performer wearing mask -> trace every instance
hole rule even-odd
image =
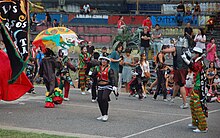
[[[195,52],[195,56],[192,61],[188,60],[185,53],[182,55],[181,56],[184,61],[195,74],[194,79],[195,84],[194,85],[193,91],[191,92],[190,105],[192,117],[192,124],[188,124],[188,127],[194,129],[193,132],[198,133],[206,133],[207,131],[207,126],[206,117],[208,116],[207,109],[206,101],[205,84],[205,69],[203,61],[203,51],[202,49],[198,47],[194,47],[193,50]]]
[[[44,81],[47,91],[45,95],[46,95],[45,106],[45,108],[54,108],[54,103],[57,104],[61,104],[63,100],[63,96],[62,91],[58,88],[58,84],[56,79],[55,70],[57,67],[58,69],[62,66],[61,65],[60,61],[56,61],[54,57],[55,55],[51,49],[47,48],[45,53],[45,57],[42,61],[41,65],[40,66],[39,74],[42,78],[43,76]]]
[[[75,72],[76,70],[74,66],[72,64],[69,58],[67,57],[69,56],[64,56],[63,52],[62,51],[61,49],[59,52],[59,57],[62,58],[62,67],[59,71],[60,79],[60,83],[59,87],[63,92],[63,88],[65,89],[64,98],[65,101],[69,101],[69,92],[70,86],[71,84],[74,88],[75,87],[73,83],[72,79],[69,72],[69,69]]]
[[[116,82],[115,84],[114,71],[110,68],[109,61],[110,63],[110,59],[106,57],[103,56],[98,59],[101,61],[101,65],[96,67],[96,68],[93,73],[93,77],[97,77],[98,87],[98,99],[97,99],[99,107],[101,112],[101,116],[96,119],[98,120],[107,121],[108,119],[108,112],[110,97],[111,91],[117,92],[117,88],[115,86]]]

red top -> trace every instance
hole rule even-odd
[[[210,24],[208,25],[213,25],[214,23],[214,21],[211,17],[207,22]]]
[[[110,67],[107,67],[103,69],[104,68],[100,67],[100,72],[98,72],[98,80],[100,81],[104,81],[108,82],[109,80],[108,74],[109,70]]]
[[[125,24],[122,20],[118,20],[117,24],[118,28],[119,30],[123,24],[124,26]]]
[[[152,24],[151,20],[149,19],[145,19],[142,24],[142,26],[146,26],[150,29],[148,30],[151,30]]]

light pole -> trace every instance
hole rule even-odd
[[[63,17],[62,12],[64,11],[63,7],[65,4],[65,0],[59,0],[60,12],[60,26],[62,26],[62,19]]]
[[[136,0],[136,14],[139,14],[139,0]]]

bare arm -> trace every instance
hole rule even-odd
[[[163,63],[163,55],[161,54],[158,55],[159,59],[159,62],[162,63]]]
[[[112,58],[110,58],[111,62],[120,62],[121,60],[121,58],[117,60],[116,60]]]
[[[204,35],[200,41],[201,42],[205,43],[206,41],[206,36]]]
[[[168,48],[161,51],[164,53],[172,53],[176,51],[176,48],[174,47],[170,47],[172,48]]]
[[[211,44],[213,45],[206,51],[208,52],[212,50],[214,48],[215,44]]]

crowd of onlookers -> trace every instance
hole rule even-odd
[[[143,30],[140,34],[140,57],[133,57],[132,53],[132,49],[127,48],[123,50],[123,43],[119,43],[115,49],[112,49],[111,53],[107,54],[107,48],[103,46],[102,50],[103,52],[99,53],[98,52],[99,56],[106,55],[106,53],[111,60],[110,64],[115,73],[115,77],[118,83],[118,90],[121,91],[122,84],[126,85],[125,86],[125,92],[133,94],[135,90],[136,92],[141,91],[142,95],[138,97],[141,99],[146,96],[147,93],[152,94],[152,88],[157,85],[156,93],[153,98],[156,99],[157,95],[162,92],[164,96],[164,101],[168,101],[166,99],[167,92],[172,95],[174,91],[174,82],[175,76],[172,67],[165,65],[160,67],[159,71],[157,71],[159,64],[164,64],[166,57],[171,58],[172,52],[167,54],[160,51],[163,49],[174,47],[175,42],[167,44],[162,41],[163,34],[159,24],[156,24],[154,29],[149,15],[145,17],[147,18],[142,23]],[[213,92],[217,93],[217,89],[220,85],[219,78],[217,72],[216,66],[218,62],[218,58],[216,50],[215,38],[211,38],[209,43],[207,45],[207,39],[203,29],[199,27],[197,35],[196,33],[195,35],[189,21],[186,25],[184,32],[184,36],[188,41],[188,45],[191,52],[194,47],[198,47],[202,49],[206,55],[205,62],[208,66],[206,71],[207,81],[207,85],[209,92]],[[88,66],[87,65],[92,59],[97,59],[97,52],[95,55],[95,48],[89,40],[87,47],[81,47],[81,54],[89,61],[79,60],[79,65],[83,65],[82,69],[83,68]],[[185,11],[185,7],[181,1],[177,8],[177,19],[178,25],[182,25],[182,17],[186,14],[192,14],[194,19],[201,13],[201,9],[197,1],[193,12]],[[57,27],[58,25],[56,18],[51,24],[51,17],[47,11],[45,15],[45,20],[40,23],[36,20],[36,13],[33,14],[31,21],[32,29],[35,30],[37,25],[42,23],[48,26],[53,25],[51,26]],[[185,85],[186,91],[186,96],[190,96],[190,92],[192,91],[193,83],[193,74],[191,70],[188,70],[188,73],[185,79],[187,84]],[[86,87],[87,79],[87,75],[85,70],[82,72],[79,71],[79,87]],[[117,25],[119,32],[123,32],[123,30],[126,26],[123,16],[120,16]],[[151,73],[155,71],[158,77],[155,82],[150,86],[148,90],[146,89],[151,77]],[[37,63],[36,65],[40,66],[39,64],[43,57],[41,54],[42,53],[39,49],[36,59]],[[83,9],[85,14],[89,14],[90,8],[88,4],[84,4]],[[150,58],[153,59],[153,63],[157,65],[154,70],[150,70]],[[81,88],[83,95],[86,90],[85,88]],[[151,56],[150,49],[154,50],[153,51],[153,56]],[[212,20],[209,20],[210,24],[214,24]],[[138,67],[140,67],[140,72],[138,72]],[[83,82],[84,83],[80,82],[80,77]],[[130,87],[132,86],[140,86],[138,87]],[[139,85],[133,85],[134,83]]]
[[[33,14],[30,20],[31,29],[32,31],[36,31],[36,27],[42,25],[44,25],[48,27],[46,28],[51,27],[58,27],[59,25],[58,21],[56,20],[58,19],[53,19],[53,22],[51,17],[48,11],[47,13],[46,11],[45,15],[45,19],[41,21],[38,21],[37,18],[37,13],[33,13]]]
[[[146,94],[152,94],[152,88],[153,86],[162,85],[157,89],[163,89],[164,93],[164,99],[166,99],[167,92],[172,95],[174,90],[174,74],[171,67],[165,66],[161,69],[165,71],[162,76],[163,80],[159,80],[163,82],[164,86],[157,82],[154,82],[152,86],[148,90],[146,89],[149,82],[151,76],[150,74],[157,70],[150,70],[150,65],[149,60],[153,57],[153,61],[157,64],[161,62],[160,59],[162,54],[162,60],[166,58],[171,58],[171,54],[161,53],[161,49],[165,46],[165,48],[169,48],[174,46],[175,44],[169,45],[162,43],[162,39],[163,35],[159,24],[156,24],[154,29],[152,26],[152,23],[148,15],[142,24],[143,30],[140,35],[141,42],[140,45],[140,57],[133,57],[132,53],[132,49],[127,48],[123,50],[123,43],[119,43],[116,49],[112,49],[113,53],[109,53],[109,57],[111,60],[110,64],[116,75],[115,77],[118,83],[118,90],[121,91],[122,82],[125,86],[125,92],[129,92],[133,93],[130,86],[132,84],[132,80],[136,78],[133,74],[138,73],[134,71],[138,65],[141,69],[141,73],[139,73],[140,79],[137,83],[141,83],[141,85],[136,91],[141,88],[143,95],[141,96],[146,97]],[[211,38],[209,43],[207,44],[206,36],[203,29],[199,28],[197,34],[194,34],[193,29],[188,22],[184,30],[184,35],[188,42],[189,49],[192,51],[193,47],[199,47],[205,51],[207,55],[205,59],[206,63],[209,67],[206,74],[207,76],[208,88],[211,93],[212,88],[215,93],[220,83],[217,80],[218,77],[217,70],[214,63],[218,60],[216,49],[215,38]],[[192,72],[188,69],[188,74],[186,78],[186,96],[190,96],[190,92],[193,86],[193,77]],[[89,60],[93,59],[95,48],[89,40],[86,50],[82,46],[82,53],[89,53],[87,58]],[[123,29],[126,25],[123,20],[123,16],[120,16],[117,26],[118,26],[118,29]],[[39,51],[37,58],[39,64],[42,57],[39,57],[39,53],[43,53]],[[149,55],[150,49],[153,49],[153,56]],[[102,50],[105,51],[104,53],[107,53],[107,48],[103,46]],[[157,76],[159,75],[161,79],[161,72],[156,72]],[[87,82],[86,77],[83,77],[84,81]],[[85,92],[85,88],[82,92],[84,94]],[[44,23],[48,23],[45,19]],[[85,74],[82,71],[81,74]],[[79,80],[79,86],[80,84],[80,78]],[[48,18],[46,15],[46,20]],[[98,54],[103,55],[103,53]]]

